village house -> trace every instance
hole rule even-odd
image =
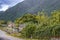
[[[11,22],[8,22],[7,25],[7,27],[5,31],[11,34],[13,33],[17,33],[22,31],[22,29],[27,25],[25,24],[20,24],[18,25],[20,26],[16,27],[15,23]]]
[[[13,22],[9,22],[7,27],[7,31],[11,33],[16,33],[17,31],[15,24]]]
[[[16,25],[12,22],[9,22],[8,25],[9,28],[14,28],[15,26]]]
[[[8,23],[7,32],[12,33],[17,33],[21,31],[25,26],[25,24],[20,24],[17,29],[17,27],[16,27],[15,23],[11,22]]]

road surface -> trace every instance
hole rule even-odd
[[[6,32],[5,32],[1,30],[0,31],[0,40],[24,40],[22,39],[21,39],[14,37],[7,35]]]

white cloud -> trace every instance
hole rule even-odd
[[[25,1],[23,0],[17,0],[19,1],[15,0],[8,0],[12,3],[10,4],[11,6],[10,7],[14,6],[20,2]]]
[[[0,8],[0,11],[6,11],[9,7],[9,5],[4,4],[0,6],[3,8]]]
[[[11,3],[9,5],[7,2],[2,4],[0,4],[1,8],[0,6],[0,11],[6,11],[9,7],[13,7],[14,6],[20,2],[25,1],[23,0],[7,0]],[[2,2],[7,1],[5,0]],[[2,3],[1,0],[0,3]],[[7,4],[6,5],[6,3],[7,3]]]

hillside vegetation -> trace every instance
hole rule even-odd
[[[43,11],[42,12],[38,12],[36,16],[36,14],[31,14],[29,13],[25,14],[19,18],[18,17],[15,21],[16,26],[18,27],[20,23],[21,24],[26,24],[22,31],[20,32],[22,37],[25,38],[41,38],[50,37],[48,38],[53,37],[60,37],[60,10],[55,11],[57,10],[54,11],[50,13],[52,14],[49,16]]]

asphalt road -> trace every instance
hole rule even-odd
[[[22,39],[21,39],[14,37],[7,35],[6,32],[5,32],[1,30],[0,31],[0,40],[24,40]]]

